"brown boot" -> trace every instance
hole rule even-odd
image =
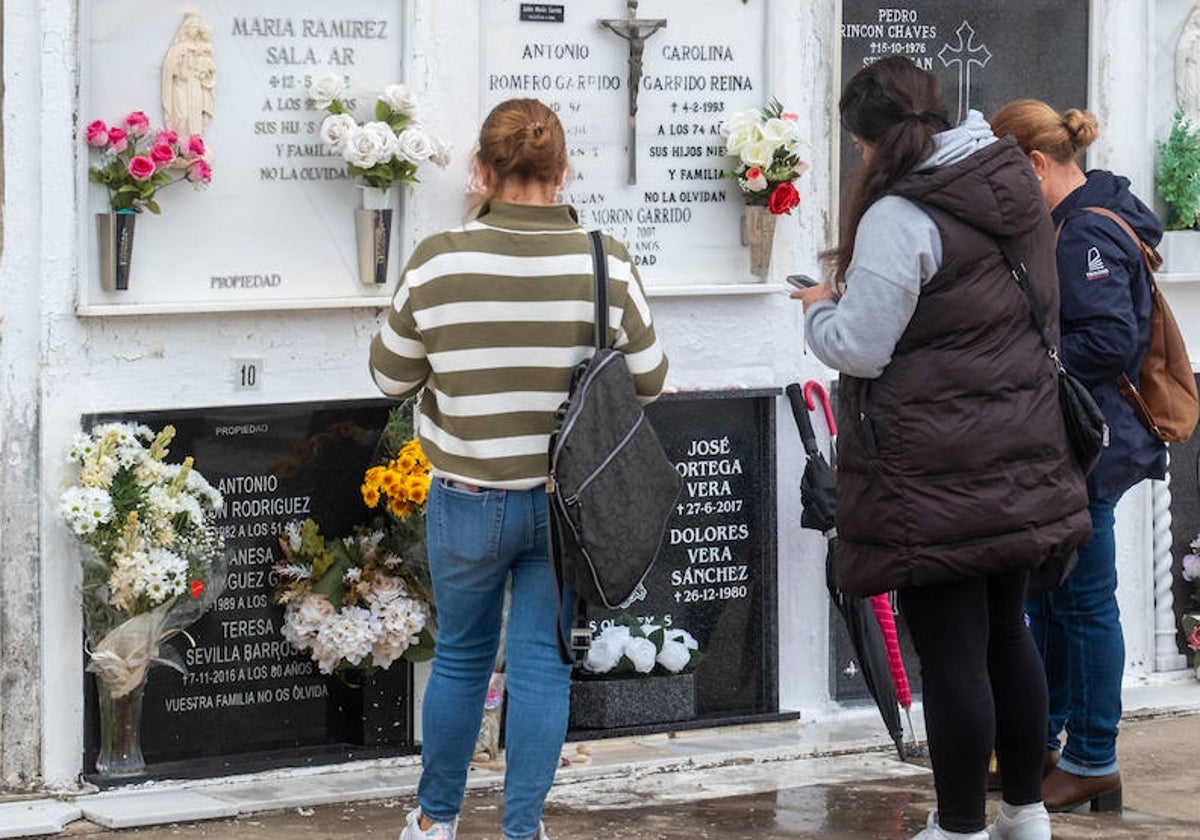
[[[1045,807],[1052,812],[1070,811],[1090,802],[1090,812],[1120,812],[1122,808],[1122,792],[1120,771],[1101,776],[1079,776],[1056,767],[1044,778],[1042,790]]]

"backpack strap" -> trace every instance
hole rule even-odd
[[[599,230],[589,231],[593,266],[595,311],[594,320],[594,343],[597,350],[608,347],[608,282],[607,263],[602,234]]]

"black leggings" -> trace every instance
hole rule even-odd
[[[1015,806],[1040,802],[1047,719],[1047,688],[1042,662],[1025,621],[1024,604],[1028,573],[1012,572],[986,577],[905,589],[898,592],[899,604],[920,659],[924,713],[937,796],[939,825],[946,831],[968,833],[984,830],[987,771],[991,752],[994,746],[1002,772],[1003,800]]]

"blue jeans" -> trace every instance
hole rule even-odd
[[[438,621],[435,655],[423,705],[423,771],[417,791],[422,814],[438,822],[449,822],[458,815],[479,730],[486,692],[499,644],[505,588],[511,576],[512,595],[506,642],[506,756],[504,837],[514,840],[536,837],[544,801],[554,779],[567,729],[571,667],[561,661],[557,638],[560,599],[548,555],[546,490],[485,490],[475,493],[434,480],[431,485],[426,514],[428,554]]]
[[[1061,587],[1029,600],[1027,607],[1032,630],[1044,660],[1049,690],[1049,716],[1048,749],[1060,749],[1059,734],[1065,729],[1068,738],[1058,767],[1080,776],[1105,775],[1117,771],[1116,739],[1122,710],[1121,695],[1125,650],[1116,593],[1117,577],[1113,511],[1120,496],[1089,502],[1094,536],[1078,548],[1078,563]]]

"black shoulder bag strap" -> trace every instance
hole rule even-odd
[[[1058,349],[1053,340],[1051,332],[1047,323],[1044,310],[1037,298],[1029,282],[1026,266],[1016,258],[1010,242],[997,239],[1012,274],[1019,287],[1027,299],[1035,326],[1058,373],[1063,373],[1064,369],[1061,363]]]
[[[548,529],[549,553],[559,595],[559,611],[557,623],[557,640],[561,659],[565,664],[574,665],[581,662],[590,647],[591,633],[587,623],[586,604],[576,596],[571,597],[570,612],[564,616],[565,586],[561,565],[563,538],[561,527],[552,510],[548,510]],[[594,283],[594,347],[598,351],[608,346],[608,285],[607,262],[602,233],[598,230],[588,231],[592,260]],[[549,507],[556,504],[557,496],[552,492],[548,492],[547,497]],[[569,622],[571,627],[569,643],[566,637],[565,628]]]

